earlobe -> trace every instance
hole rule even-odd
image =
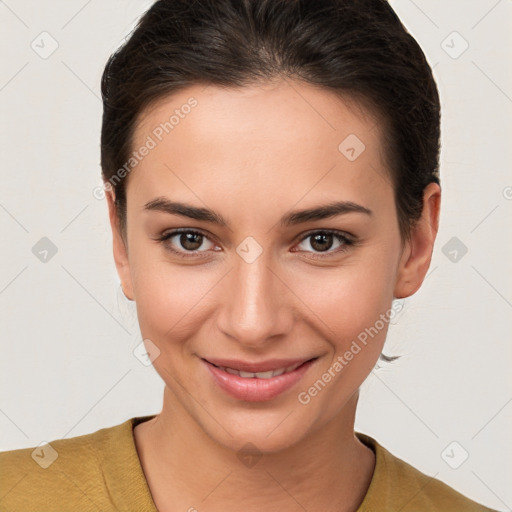
[[[431,262],[435,239],[438,231],[439,222],[441,191],[439,185],[435,183],[431,183],[425,189],[423,197],[423,207],[422,214],[420,218],[412,229],[410,238],[405,244],[398,270],[396,283],[394,293],[395,298],[405,298],[414,294],[420,287],[425,277]]]
[[[113,240],[113,254],[116,267],[121,283],[122,290],[127,299],[135,301],[133,292],[130,267],[126,243],[122,235],[117,208],[115,202],[114,190],[107,190],[105,196],[107,200],[110,222]]]

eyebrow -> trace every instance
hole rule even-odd
[[[279,222],[281,227],[287,227],[292,226],[310,221],[316,221],[350,213],[361,213],[372,217],[372,211],[363,206],[350,201],[339,201],[316,207],[290,212],[282,217]],[[228,223],[221,215],[210,209],[201,207],[197,207],[180,202],[172,201],[164,197],[159,197],[150,201],[143,206],[146,211],[157,211],[173,215],[177,215],[201,221],[209,222],[220,226],[227,227]]]

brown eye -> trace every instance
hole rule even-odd
[[[209,240],[207,236],[198,231],[182,229],[183,230],[177,230],[163,234],[159,239],[157,240],[163,244],[166,250],[184,257],[202,256],[210,250],[214,248],[215,244]]]
[[[179,242],[183,248],[191,251],[199,249],[202,245],[203,237],[201,234],[191,232],[189,233],[182,233],[179,237]]]
[[[334,238],[333,235],[328,233],[324,234],[317,234],[311,237],[311,247],[318,251],[324,251],[329,249],[332,247]]]
[[[320,254],[325,253],[326,256],[347,250],[349,246],[354,245],[355,241],[347,235],[341,232],[333,231],[317,231],[308,234],[304,237],[299,245],[299,251],[308,252],[315,254]]]

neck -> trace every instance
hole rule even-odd
[[[354,423],[358,394],[354,395],[336,418],[295,445],[279,452],[266,454],[241,464],[237,453],[214,441],[187,414],[178,414],[176,402],[172,400],[171,393],[166,387],[162,412],[153,419],[137,425],[134,430],[135,443],[150,490],[159,512],[182,510],[207,510],[213,512],[231,510],[234,504],[248,512],[265,510],[269,511],[320,510],[342,512],[355,512],[362,501],[370,484],[375,464],[374,452],[358,440],[354,433]]]

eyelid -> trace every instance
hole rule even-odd
[[[296,239],[300,242],[311,236],[315,234],[329,234],[338,236],[351,242],[355,243],[356,237],[350,233],[341,230],[325,228],[323,229],[312,229],[298,235]]]
[[[308,251],[292,251],[295,252],[303,252],[311,254],[316,258],[327,257],[345,251],[346,247],[355,245],[358,239],[353,235],[347,232],[334,229],[323,229],[319,228],[310,230],[297,236],[294,242],[295,245],[301,243],[313,235],[320,234],[327,234],[332,235],[339,240],[343,242],[343,248],[333,251],[320,252]],[[207,239],[212,243],[216,243],[210,236],[200,229],[194,228],[175,228],[160,235],[155,240],[159,242],[164,243],[170,239],[182,233],[188,233],[197,234]],[[193,257],[202,257],[201,254],[211,252],[207,250],[203,251],[196,250],[194,251],[185,251],[175,250],[169,247],[167,250],[184,258]]]
[[[187,233],[196,234],[201,236],[209,241],[213,244],[217,244],[216,243],[211,236],[200,229],[194,228],[175,228],[161,234],[161,235],[155,238],[155,240],[163,244],[167,242],[172,238],[180,234]],[[210,251],[190,251],[176,250],[170,247],[166,247],[167,250],[177,255],[185,258],[194,257],[202,257],[199,255]]]
[[[197,234],[202,236],[213,242],[213,236],[206,232],[201,229],[195,228],[175,228],[168,230],[164,231],[161,235],[157,237],[158,240],[162,239],[168,239],[178,234],[187,233]]]
[[[300,252],[308,254],[307,258],[320,260],[335,256],[346,252],[351,247],[355,246],[359,240],[353,235],[344,231],[333,229],[323,229],[313,229],[301,234],[296,245],[301,243],[316,234],[326,234],[331,235],[341,243],[340,247],[334,250],[330,250],[323,252],[296,250],[291,251],[293,252]]]

